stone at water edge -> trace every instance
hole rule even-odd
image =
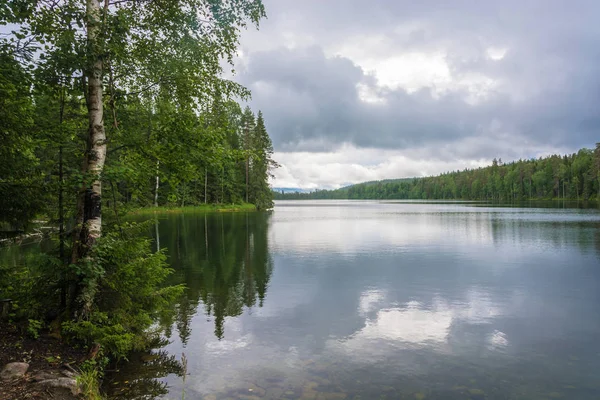
[[[77,374],[65,369],[61,369],[60,371],[57,370],[39,371],[31,375],[31,379],[35,382],[39,382],[40,381],[57,379],[67,377],[65,378],[70,378],[77,379]]]
[[[0,373],[0,380],[10,380],[23,377],[26,373],[29,367],[29,363],[19,362],[15,362],[7,364]]]
[[[75,378],[60,377],[55,379],[49,379],[37,382],[36,385],[48,388],[60,388],[69,390],[74,396],[80,394],[80,389]]]

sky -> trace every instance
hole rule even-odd
[[[334,188],[364,181],[433,175],[448,171],[489,165],[494,157],[508,161],[554,154],[571,153],[600,141],[600,106],[600,2],[580,0],[431,1],[385,0],[263,0],[267,14],[258,31],[250,28],[242,33],[234,79],[252,90],[251,108],[264,112],[266,125],[274,146],[274,159],[282,165],[274,171],[273,186],[308,189]]]

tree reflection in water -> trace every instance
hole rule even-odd
[[[168,255],[168,260],[174,271],[166,285],[183,284],[188,288],[170,312],[157,316],[157,327],[165,340],[172,338],[174,328],[185,348],[192,333],[192,319],[201,309],[208,318],[214,319],[214,335],[221,340],[225,334],[224,323],[226,317],[240,316],[245,308],[262,307],[273,267],[268,247],[268,229],[270,213],[252,213],[184,214],[159,216],[151,233],[155,238],[156,249],[166,251]],[[117,371],[108,373],[104,385],[105,390],[111,398],[138,399],[153,399],[168,394],[167,384],[159,379],[171,374],[183,377],[183,368],[180,361],[162,350],[156,350],[149,353],[135,355]],[[154,348],[164,347],[164,342]]]

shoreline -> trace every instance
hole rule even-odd
[[[28,365],[24,374],[17,377],[5,380],[0,380],[0,398],[9,400],[27,398],[35,400],[47,399],[49,393],[62,400],[82,398],[90,398],[82,387],[81,374],[81,365],[87,353],[84,349],[67,343],[59,337],[48,332],[40,334],[38,338],[33,338],[20,331],[16,325],[3,321],[0,327],[0,370],[12,363],[24,363]],[[64,384],[66,379],[70,379],[67,386],[57,387],[56,383],[60,382]]]
[[[241,204],[206,204],[180,207],[178,206],[163,206],[153,207],[155,206],[137,208],[127,211],[126,215],[145,215],[159,213],[164,213],[205,212],[207,213],[212,212],[245,212],[258,211],[255,205],[248,203],[243,203]]]

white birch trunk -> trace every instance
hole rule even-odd
[[[87,0],[86,9],[88,20],[87,26],[88,34],[88,43],[95,57],[88,79],[88,103],[89,125],[89,141],[87,165],[87,170],[93,177],[89,202],[84,208],[87,212],[84,216],[84,224],[87,231],[87,246],[92,246],[101,234],[101,199],[102,189],[100,177],[104,167],[106,156],[106,139],[103,116],[103,85],[102,81],[104,64],[98,49],[98,37],[101,31],[102,9],[98,0]],[[88,199],[86,195],[86,204]]]
[[[159,170],[159,160],[157,160],[156,165],[156,174],[155,183],[154,202],[154,207],[158,207],[158,200],[159,180],[159,174],[158,176]]]
[[[81,168],[86,180],[80,192],[77,206],[76,227],[73,236],[74,240],[71,260],[74,264],[89,254],[89,250],[94,246],[102,231],[101,197],[102,193],[101,177],[106,159],[106,139],[103,116],[103,82],[104,64],[101,54],[100,33],[101,35],[103,9],[98,0],[86,0],[86,21],[88,54],[91,64],[86,68],[87,88],[87,105],[89,126],[86,156]],[[84,284],[80,277],[79,283],[70,287],[69,291],[72,310],[81,318],[85,318],[88,314],[95,295],[95,282],[91,281]]]

